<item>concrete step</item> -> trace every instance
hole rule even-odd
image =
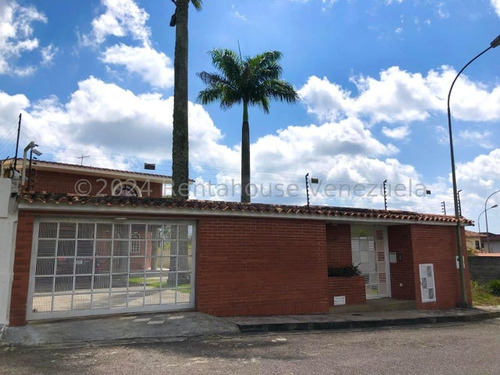
[[[366,304],[353,305],[337,306],[330,308],[330,313],[368,312],[381,311],[391,311],[412,310],[416,310],[416,302],[409,300],[402,300],[387,298],[380,299],[368,299]]]

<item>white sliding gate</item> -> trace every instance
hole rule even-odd
[[[185,309],[194,307],[194,277],[195,223],[182,221],[140,222],[129,220],[100,220],[40,219],[35,222],[34,230],[27,319],[31,320],[49,318],[107,314],[122,312],[160,311]]]

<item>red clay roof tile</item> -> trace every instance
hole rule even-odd
[[[321,206],[305,206],[252,203],[246,203],[219,201],[207,201],[193,200],[181,201],[169,198],[147,198],[116,196],[90,197],[59,194],[26,193],[17,198],[21,201],[30,204],[38,203],[47,204],[89,205],[100,206],[108,206],[151,207],[185,209],[219,212],[262,213],[271,213],[283,215],[296,214],[307,216],[342,217],[412,221],[429,222],[456,223],[455,217],[435,214],[426,214],[413,212],[392,210],[391,211],[357,208]],[[472,225],[473,221],[462,218],[462,222],[466,225]]]

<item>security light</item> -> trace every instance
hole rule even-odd
[[[499,35],[490,43],[490,47],[493,48],[495,48],[499,46],[500,44],[500,35]]]

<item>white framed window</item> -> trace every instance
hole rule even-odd
[[[433,264],[419,264],[419,276],[421,288],[421,297],[423,303],[432,302],[436,302],[436,293]]]

